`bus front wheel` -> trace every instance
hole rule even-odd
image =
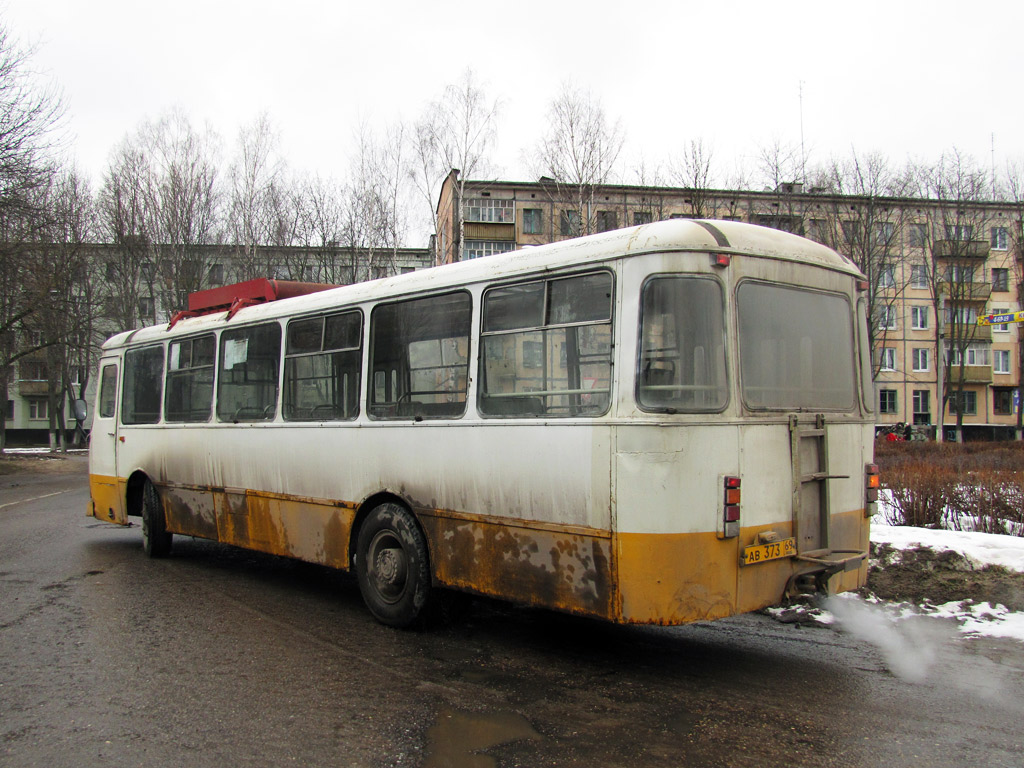
[[[146,479],[143,492],[142,527],[144,553],[151,558],[164,557],[170,553],[172,542],[172,534],[166,531],[166,521],[162,506],[155,487],[151,481]]]
[[[361,593],[365,603],[375,618],[386,625],[402,628],[411,626],[421,617],[430,593],[430,575],[426,542],[412,514],[398,504],[386,503],[372,509],[359,531],[356,554],[356,572]]]

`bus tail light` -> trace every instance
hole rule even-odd
[[[866,495],[865,516],[870,517],[874,514],[879,495],[880,479],[878,465],[874,463],[869,463],[865,465],[865,481]]]
[[[723,509],[721,533],[721,538],[733,538],[739,536],[741,500],[741,481],[739,477],[727,476],[723,478]]]

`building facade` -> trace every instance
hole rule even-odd
[[[788,231],[823,243],[850,257],[868,277],[877,420],[880,429],[910,424],[916,437],[933,437],[942,423],[944,439],[955,439],[958,420],[965,440],[1013,438],[1020,407],[1021,325],[978,325],[979,316],[1020,310],[1022,207],[1006,202],[873,197],[837,194],[792,183],[761,192],[610,185],[570,189],[548,178],[533,182],[461,180],[453,170],[445,182],[438,200],[435,248],[437,263],[451,263],[592,233],[676,217],[736,220]]]

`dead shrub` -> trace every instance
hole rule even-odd
[[[942,467],[926,464],[908,464],[887,471],[883,476],[883,482],[890,492],[891,503],[885,506],[883,512],[886,521],[891,525],[905,525],[930,528],[942,527],[946,508],[956,487],[956,473]]]

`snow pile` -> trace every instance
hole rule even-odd
[[[889,526],[876,516],[872,521],[871,532],[871,541],[878,544],[887,543],[896,549],[908,549],[920,546],[927,547],[937,551],[956,551],[978,566],[997,565],[1020,572],[1024,572],[1024,538],[997,534],[927,529],[907,526]]]

